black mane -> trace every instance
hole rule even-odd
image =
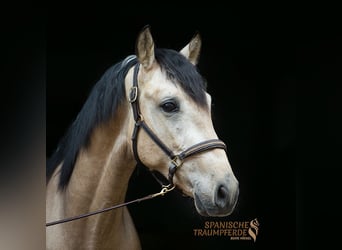
[[[131,56],[109,68],[95,85],[80,112],[75,120],[69,128],[66,134],[60,142],[57,149],[47,162],[46,176],[48,181],[59,164],[63,163],[61,169],[59,184],[59,188],[62,189],[66,187],[70,179],[80,149],[89,145],[91,133],[96,126],[111,119],[122,101],[126,100],[124,83],[125,77],[129,69],[137,63],[136,57]],[[207,104],[205,94],[206,85],[204,80],[195,67],[183,56],[174,50],[164,49],[155,49],[155,56],[158,63],[169,79],[179,84],[188,95],[197,103],[204,108]]]

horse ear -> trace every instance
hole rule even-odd
[[[136,44],[136,51],[137,57],[139,61],[146,70],[149,70],[152,66],[153,63],[155,59],[154,50],[154,42],[150,31],[150,27],[149,26],[145,26],[138,36]]]
[[[201,44],[202,44],[200,35],[197,33],[191,40],[180,52],[182,54],[193,64],[196,65],[198,62],[199,57],[201,48]]]

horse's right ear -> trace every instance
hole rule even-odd
[[[144,68],[146,70],[150,70],[152,66],[155,59],[154,50],[154,42],[150,31],[150,27],[149,26],[145,26],[138,36],[136,44],[136,54],[139,61]]]

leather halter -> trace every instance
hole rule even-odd
[[[139,108],[139,99],[138,76],[139,68],[140,64],[138,63],[134,66],[133,81],[133,85],[130,90],[129,97],[129,101],[132,107],[135,124],[134,129],[132,134],[133,152],[135,158],[138,163],[144,165],[141,161],[139,157],[138,150],[138,134],[141,127],[147,134],[160,148],[168,157],[170,160],[168,178],[168,184],[162,186],[170,189],[174,187],[173,177],[177,170],[183,163],[185,159],[199,153],[213,149],[217,149],[217,148],[226,150],[226,146],[224,142],[218,139],[214,139],[206,140],[189,147],[180,153],[176,154],[161,140],[145,122]],[[163,183],[158,178],[154,175],[158,182]]]
[[[138,154],[138,148],[137,144],[139,129],[142,127],[149,136],[162,150],[170,159],[168,178],[168,184],[166,185],[162,184],[162,188],[160,192],[148,195],[137,199],[94,211],[46,223],[46,227],[77,220],[123,207],[135,203],[155,198],[155,197],[162,196],[171,191],[175,188],[173,178],[176,171],[182,164],[185,159],[199,153],[216,148],[226,150],[226,146],[223,141],[216,139],[211,139],[195,144],[178,154],[176,154],[159,139],[159,138],[145,122],[139,108],[138,78],[139,64],[134,67],[133,85],[130,91],[129,98],[129,102],[131,103],[135,122],[135,126],[132,134],[133,150],[134,156],[137,162],[142,164]],[[157,179],[159,183],[163,183],[161,181]]]

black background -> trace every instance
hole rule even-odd
[[[232,241],[224,237],[193,237],[193,228],[203,228],[204,220],[216,220],[198,216],[191,201],[175,192],[161,198],[135,205],[129,208],[139,233],[143,249],[263,249],[270,247],[277,249],[292,249],[304,246],[304,241],[314,236],[321,237],[334,235],[329,233],[319,233],[306,223],[314,220],[320,222],[321,208],[328,198],[337,199],[332,195],[326,197],[326,190],[337,189],[336,178],[320,189],[321,179],[327,179],[326,173],[335,173],[337,148],[340,144],[339,120],[335,113],[340,111],[340,76],[333,72],[338,71],[341,63],[341,51],[338,32],[333,28],[337,19],[333,12],[329,15],[310,13],[309,9],[293,11],[294,7],[278,6],[270,10],[260,5],[249,9],[218,6],[198,8],[158,8],[154,9],[132,6],[128,8],[112,7],[108,10],[54,12],[49,15],[47,29],[46,139],[46,156],[50,156],[59,140],[78,113],[93,86],[107,68],[134,52],[136,36],[144,25],[149,24],[157,47],[164,47],[178,50],[187,44],[195,32],[200,32],[203,42],[199,70],[208,81],[208,92],[212,95],[214,115],[213,120],[218,135],[228,146],[228,156],[234,172],[240,183],[240,196],[236,210],[230,217],[215,219],[219,221],[248,221],[257,217],[261,227],[256,242],[248,241]],[[128,199],[138,197],[157,191],[159,187],[151,176],[142,169],[132,175],[128,195]],[[313,143],[324,142],[316,147],[308,148],[313,136]],[[324,220],[335,220],[336,216],[325,214]],[[308,177],[310,186],[303,184],[302,179]],[[329,157],[319,157],[328,151]],[[323,92],[324,98],[318,97]],[[324,131],[324,136],[318,134]]]
[[[242,16],[229,12],[208,18],[199,12],[189,15],[188,11],[179,11],[171,17],[164,13],[149,15],[137,14],[130,17],[90,13],[64,15],[62,20],[58,17],[51,18],[48,26],[47,89],[47,150],[48,156],[55,149],[58,141],[77,114],[94,84],[108,67],[134,52],[137,34],[146,24],[150,25],[156,46],[179,50],[188,43],[197,30],[203,38],[203,44],[199,67],[200,72],[208,81],[208,92],[212,95],[214,106],[214,122],[218,135],[228,146],[228,155],[234,171],[240,183],[240,198],[236,210],[231,217],[216,219],[220,221],[249,221],[257,217],[260,224],[260,232],[256,243],[249,241],[232,242],[228,237],[193,237],[193,228],[203,228],[204,220],[215,220],[198,216],[191,201],[181,197],[180,193],[173,193],[163,198],[132,206],[130,210],[140,235],[143,249],[233,249],[249,249],[268,246],[273,247],[281,244],[284,249],[292,249],[295,245],[295,169],[290,160],[294,153],[295,127],[294,128],[296,90],[295,85],[293,59],[294,50],[286,21],[271,22],[258,15],[248,16],[245,12]],[[136,198],[159,190],[159,186],[149,174],[141,170],[133,175],[127,199]],[[278,18],[276,12],[273,17]]]
[[[145,249],[264,249],[269,246],[278,249],[304,249],[315,248],[334,249],[339,244],[341,219],[340,195],[341,117],[341,71],[342,67],[340,9],[332,1],[316,2],[292,2],[263,3],[259,1],[252,4],[248,3],[217,5],[208,2],[203,5],[188,3],[188,7],[174,3],[125,3],[106,5],[92,3],[75,6],[67,5],[24,5],[2,6],[0,18],[1,38],[1,87],[0,110],[1,114],[0,215],[0,244],[2,249],[45,249],[45,158],[49,156],[86,99],[91,88],[106,68],[134,52],[136,35],[144,25],[150,24],[157,46],[181,49],[196,30],[201,33],[203,41],[202,55],[199,66],[202,74],[209,80],[209,91],[214,99],[214,121],[219,137],[229,145],[228,156],[241,185],[241,193],[237,210],[227,220],[247,220],[257,217],[260,223],[260,233],[256,242],[233,242],[223,238],[192,238],[192,228],[201,227],[204,219],[195,214],[192,202],[175,193],[163,198],[130,207]],[[133,197],[152,192],[159,188],[147,173],[141,171],[133,176],[128,196]]]

